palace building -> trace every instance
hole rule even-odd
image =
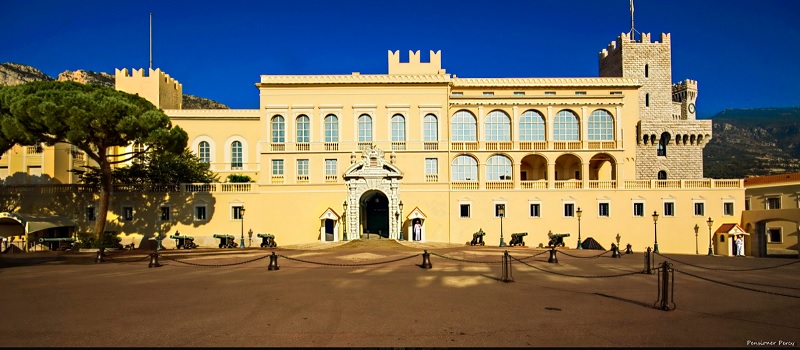
[[[109,230],[117,231],[124,243],[177,232],[193,236],[200,246],[217,246],[213,234],[273,233],[280,245],[361,239],[362,237],[457,243],[469,242],[475,232],[483,229],[488,246],[509,242],[512,233],[527,232],[527,246],[547,245],[549,233],[569,233],[567,246],[575,248],[579,241],[591,237],[607,250],[613,242],[641,251],[657,242],[661,252],[691,253],[698,240],[695,225],[705,226],[711,216],[716,226],[741,223],[745,189],[741,179],[704,179],[702,151],[712,136],[711,120],[696,120],[697,81],[688,80],[672,83],[670,34],[662,34],[657,41],[643,33],[638,40],[624,33],[599,53],[599,78],[461,78],[442,68],[442,52],[431,52],[426,63],[418,52],[410,52],[408,62],[401,62],[399,52],[389,52],[387,74],[309,75],[262,75],[257,83],[259,110],[181,110],[182,85],[159,70],[116,70],[116,88],[148,98],[189,134],[189,147],[224,180],[229,174],[248,175],[252,183],[182,184],[178,186],[116,186],[112,199]],[[58,185],[6,185],[2,191],[25,193],[0,225],[16,235],[28,234],[23,217],[49,215],[72,222],[76,230],[90,230],[98,195],[79,186],[66,170],[82,165],[81,155],[65,145],[41,149],[19,146],[0,159],[0,175],[23,181],[27,175],[45,174]],[[66,201],[55,208],[41,204],[58,202],[54,198]]]

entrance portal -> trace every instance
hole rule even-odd
[[[361,223],[364,234],[376,234],[384,238],[388,238],[390,233],[389,226],[389,202],[387,197],[380,191],[372,190],[364,193],[360,199],[361,209]]]

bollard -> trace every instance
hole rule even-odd
[[[644,269],[643,273],[650,274],[652,274],[650,260],[650,255],[651,249],[649,246],[644,253],[645,266]]]
[[[551,247],[550,254],[548,259],[548,263],[558,263],[558,259],[557,259],[555,247]]]
[[[104,252],[104,248],[102,247],[98,250],[97,255],[95,261],[95,263],[100,263],[104,262],[103,258]]]
[[[148,267],[151,268],[156,267],[160,267],[163,266],[159,264],[158,259],[158,255],[157,251],[153,251],[150,255],[151,259]]]
[[[511,266],[510,259],[508,253],[508,251],[504,251],[503,259],[502,274],[501,280],[506,283],[511,282],[513,282],[513,278],[511,275]]]
[[[611,245],[612,254],[612,258],[621,258],[621,254],[620,254],[618,246],[616,246],[613,242]]]
[[[424,250],[424,253],[422,254],[423,260],[421,265],[420,266],[421,268],[430,269],[432,268],[432,265],[430,259],[430,254],[426,251],[428,250]]]
[[[269,271],[275,270],[279,270],[279,267],[277,261],[278,256],[273,252],[272,253],[270,256],[270,262],[268,268]]]
[[[626,249],[625,253],[628,254],[633,254],[632,249],[632,247],[630,243],[628,243],[626,247]]]
[[[664,311],[669,311],[675,308],[674,302],[672,302],[674,295],[674,272],[671,265],[668,262],[664,261],[659,270],[659,299],[656,303],[660,304],[658,308]],[[670,281],[672,278],[672,290],[670,287]]]

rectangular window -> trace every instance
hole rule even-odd
[[[96,212],[95,207],[87,207],[86,210],[86,220],[89,221],[95,221],[96,219]]]
[[[766,202],[767,206],[766,209],[781,209],[781,198],[779,197],[769,197]]]
[[[516,96],[524,96],[525,94],[525,92],[514,92],[513,95]]]
[[[586,95],[586,92],[584,91],[577,91],[576,90],[575,95]]]
[[[610,204],[608,203],[598,203],[598,216],[601,217],[608,217],[610,216],[609,212],[609,208]]]
[[[671,217],[675,216],[674,209],[674,202],[664,202],[664,206],[663,215],[666,217]]]
[[[623,93],[620,91],[611,91],[610,94],[613,95],[620,95]]]
[[[168,206],[161,206],[160,209],[160,220],[163,221],[169,221],[170,219],[170,207]]]
[[[704,203],[702,202],[695,202],[694,205],[694,216],[703,216],[705,215],[704,210]]]
[[[196,221],[205,221],[206,219],[206,208],[205,204],[200,206],[195,206],[194,215],[195,213],[194,218]]]
[[[634,203],[633,204],[633,216],[636,217],[644,217],[644,203],[642,202],[636,202]]]
[[[463,92],[452,92],[451,95],[454,96],[463,96]]]
[[[573,217],[574,215],[574,204],[572,203],[564,203],[564,216],[567,217]]]
[[[275,176],[283,176],[284,174],[284,161],[281,159],[276,159],[272,160],[272,175]]]
[[[745,199],[745,210],[751,210],[751,197],[750,199],[749,197]]]
[[[235,220],[242,220],[243,218],[243,206],[233,206],[232,209],[232,219]]]
[[[540,203],[531,203],[530,206],[530,217],[541,217]]]
[[[483,96],[493,96],[494,94],[494,92],[483,92]]]
[[[726,216],[733,216],[734,214],[734,203],[732,202],[724,202],[723,205],[723,215]]]
[[[297,161],[297,175],[300,176],[305,176],[307,177],[309,173],[309,160],[307,159],[300,159],[298,160]]]
[[[129,206],[125,206],[127,207],[123,207],[123,220],[126,221],[132,221],[133,219],[133,207]]]
[[[469,218],[470,216],[470,204],[460,204],[460,217],[465,218]]]
[[[495,217],[504,217],[506,216],[505,209],[505,204],[495,204]]]
[[[780,228],[770,228],[766,231],[768,231],[768,243],[781,243],[782,241],[782,233]]]
[[[438,173],[438,159],[436,158],[426,158],[425,161],[425,174],[428,175],[437,175]]]
[[[545,93],[543,94],[548,95],[556,95],[556,92],[554,91],[545,91]]]
[[[337,159],[325,159],[325,172],[326,176],[333,176],[337,175],[338,171]]]

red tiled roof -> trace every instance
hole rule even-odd
[[[744,186],[746,187],[749,185],[757,185],[774,183],[791,182],[800,182],[800,173],[791,173],[789,174],[784,174],[764,176],[750,177],[744,179]]]
[[[745,231],[738,224],[734,223],[727,223],[720,225],[720,227],[714,232],[717,233],[732,233],[730,232],[734,230],[734,228],[738,228],[737,232],[738,231]],[[746,232],[742,234],[747,234]]]

